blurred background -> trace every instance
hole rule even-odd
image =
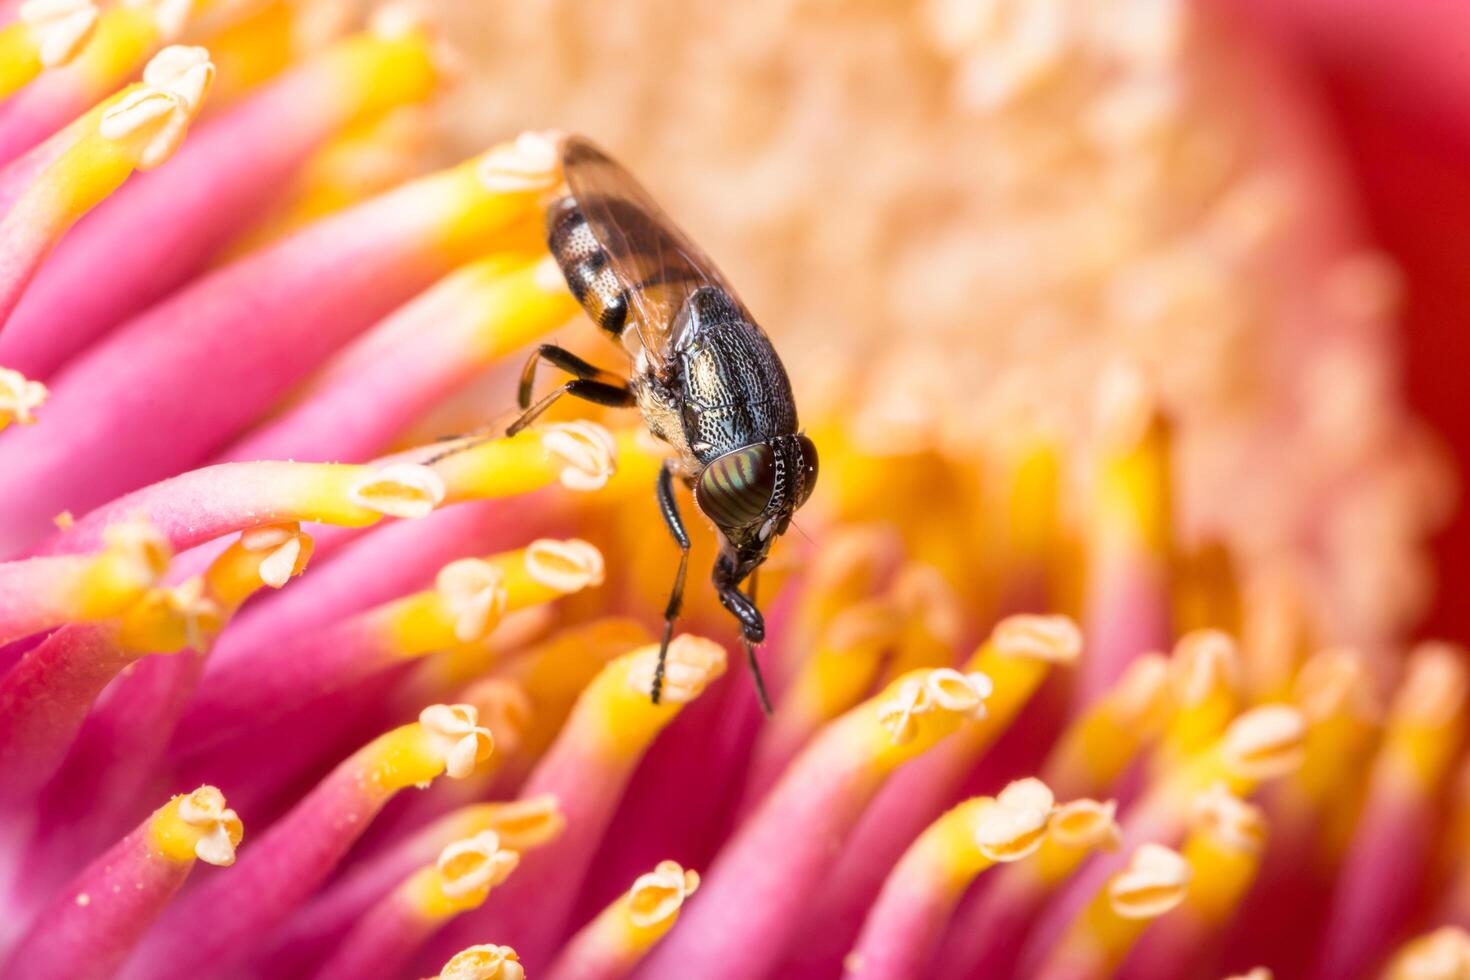
[[[803,405],[843,408],[876,445],[901,449],[936,440],[961,448],[980,430],[1024,423],[1072,427],[1086,411],[1096,374],[1121,356],[1147,368],[1180,428],[1181,522],[1196,543],[1222,536],[1236,555],[1296,553],[1313,563],[1354,641],[1406,628],[1466,636],[1470,615],[1453,586],[1470,564],[1470,523],[1454,512],[1451,471],[1470,449],[1470,421],[1460,407],[1463,304],[1470,286],[1470,108],[1470,8],[1453,0],[1220,0],[1196,5],[1150,0],[1085,5],[1056,0],[692,3],[658,0],[492,4],[450,0],[443,7],[467,77],[443,113],[464,151],[523,126],[554,126],[587,132],[626,160],[726,270],[788,355]]]

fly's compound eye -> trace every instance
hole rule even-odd
[[[800,434],[795,437],[800,450],[801,461],[800,468],[800,489],[795,506],[798,508],[804,505],[815,488],[818,474],[818,454],[814,444],[805,434]]]
[[[776,466],[774,450],[768,444],[756,444],[720,456],[707,465],[698,480],[695,491],[696,501],[702,511],[720,528],[742,528],[758,523],[766,514],[776,485]]]

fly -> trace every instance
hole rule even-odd
[[[633,365],[626,381],[553,344],[541,345],[524,368],[517,397],[523,413],[506,431],[515,435],[564,394],[612,407],[638,407],[649,430],[675,450],[657,474],[656,495],[661,514],[682,555],[669,598],[651,698],[660,702],[667,650],[683,600],[690,543],[674,494],[673,480],[680,479],[693,491],[695,505],[720,534],[720,551],[711,576],[720,601],[737,620],[761,705],[767,715],[772,711],[753,646],[764,640],[765,622],[755,602],[755,573],[815,486],[818,465],[816,447],[800,430],[788,375],[767,336],[712,263],[669,218],[624,168],[585,138],[569,136],[560,145],[566,191],[547,210],[548,246],[574,296],[593,320],[627,349]],[[535,371],[542,360],[574,376],[532,404]]]

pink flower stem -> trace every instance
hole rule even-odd
[[[155,814],[87,866],[36,919],[34,927],[14,951],[3,975],[18,980],[49,980],[64,977],[68,980],[103,980],[112,976],[192,871],[194,855],[171,854],[160,845]]]
[[[389,731],[342,762],[286,815],[247,848],[231,874],[216,877],[171,907],[118,976],[130,980],[184,978],[227,968],[284,919],[321,884],[386,803],[402,788],[430,780],[443,771],[444,761],[426,750],[424,726],[416,724]]]
[[[113,628],[98,626],[65,626],[27,654],[0,682],[0,770],[6,774],[0,785],[0,801],[12,805],[29,798],[54,774],[82,723],[85,714],[102,689],[120,671],[142,655],[117,645]]]
[[[269,83],[220,117],[202,123],[161,173],[136,179],[69,236],[38,275],[0,337],[0,362],[33,377],[45,377],[109,328],[146,308],[205,268],[214,254],[273,201],[303,162],[332,135],[357,120],[395,105],[422,99],[432,91],[435,74],[427,42],[410,37],[393,41],[364,36],[346,40]],[[372,77],[373,68],[389,81],[378,85],[353,84],[361,77]]]
[[[472,163],[424,178],[321,221],[290,238],[207,275],[122,326],[68,365],[51,386],[45,433],[10,430],[0,442],[0,496],[5,516],[0,526],[0,548],[23,546],[39,537],[58,507],[83,512],[116,495],[199,462],[222,446],[331,352],[474,252],[501,238],[534,207],[534,194],[497,194],[484,189]]]

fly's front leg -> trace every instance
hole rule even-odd
[[[524,411],[506,430],[506,436],[513,436],[527,427],[564,394],[609,407],[627,408],[636,406],[636,397],[627,383],[599,379],[613,378],[614,376],[558,346],[549,344],[538,347],[529,360],[523,372],[518,392],[518,403]],[[536,367],[542,359],[575,375],[575,379],[558,386],[532,406],[530,402]]]
[[[768,717],[774,714],[754,647],[765,639],[765,627],[763,617],[754,601],[755,583],[753,571],[748,594],[740,591],[738,584],[734,579],[734,568],[723,555],[717,563],[714,574],[714,584],[721,603],[737,620],[741,625],[742,640],[762,710]]]
[[[555,344],[542,344],[534,351],[523,369],[518,390],[518,405],[523,411],[530,406],[536,370],[542,360],[580,379],[589,380],[601,380],[615,385],[619,383],[616,375],[598,367]]]
[[[670,532],[681,550],[680,558],[675,580],[665,611],[665,621],[651,693],[653,704],[660,704],[668,648],[672,637],[673,625],[681,610],[686,578],[690,546],[690,540],[679,513],[673,487],[673,462],[665,459],[656,481],[656,494],[662,516]]]

